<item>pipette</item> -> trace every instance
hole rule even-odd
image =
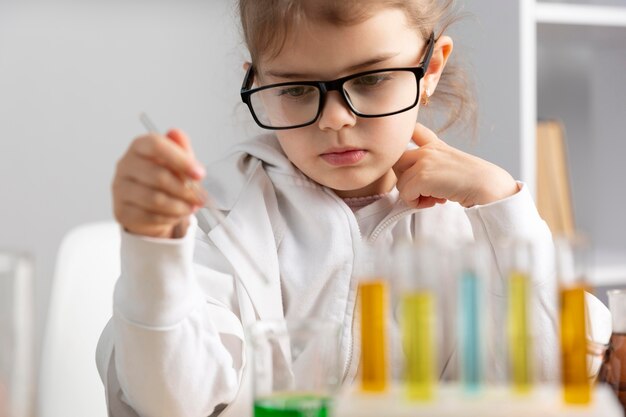
[[[207,199],[208,193],[202,189],[198,183],[189,179],[185,179],[185,186],[193,192],[204,201],[206,202],[204,207],[211,213],[222,227],[229,239],[237,248],[242,254],[248,263],[250,267],[258,273],[266,284],[269,284],[269,279],[262,271],[249,252],[241,243],[234,231],[229,227],[225,217],[220,210],[215,207],[210,199]],[[146,113],[141,113],[139,117],[140,120],[149,133],[161,134],[160,133],[156,126],[147,115]]]

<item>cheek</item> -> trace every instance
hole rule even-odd
[[[406,135],[410,138],[415,128],[418,119],[419,105],[414,108],[408,111],[399,114],[392,117],[396,118],[393,123],[396,127],[395,128],[400,131]]]
[[[366,134],[376,145],[384,145],[384,149],[391,154],[401,155],[410,141],[415,128],[417,117],[417,108],[397,115],[376,119],[370,119],[373,123],[366,127],[367,131]],[[379,150],[380,146],[376,146]]]
[[[301,134],[292,134],[295,132],[288,131],[276,132],[280,146],[286,155],[291,162],[300,167],[301,162],[305,160],[310,151],[306,145],[308,139]]]

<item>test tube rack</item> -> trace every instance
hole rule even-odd
[[[562,401],[561,387],[548,385],[535,385],[528,395],[515,395],[506,387],[487,388],[478,396],[466,396],[459,387],[454,385],[439,385],[437,396],[430,402],[409,402],[402,387],[396,386],[381,394],[365,393],[357,389],[349,388],[343,391],[336,399],[332,415],[334,417],[503,417],[624,417],[621,406],[607,385],[598,385],[593,391],[592,402],[583,406],[569,405]]]

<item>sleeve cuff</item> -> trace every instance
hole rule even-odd
[[[494,241],[512,236],[523,237],[531,239],[543,234],[547,227],[538,212],[527,186],[521,182],[517,182],[520,190],[514,195],[498,201],[465,209],[467,215],[472,225],[475,237],[486,233],[489,240]]]
[[[186,235],[178,239],[153,238],[131,234],[121,230],[121,275],[116,285],[114,295],[114,313],[135,324],[147,327],[166,327],[173,326],[186,317],[196,305],[195,300],[198,294],[193,265],[194,238],[197,226],[196,216],[191,216]]]

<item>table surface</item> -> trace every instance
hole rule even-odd
[[[622,408],[609,386],[601,385],[594,388],[591,404],[584,406],[567,405],[563,401],[562,389],[557,386],[536,386],[528,395],[516,395],[508,388],[487,388],[478,396],[469,396],[462,393],[458,386],[446,385],[439,387],[436,397],[433,401],[425,403],[410,402],[405,399],[403,390],[399,387],[395,387],[385,394],[366,394],[350,388],[339,395],[334,408],[333,417],[472,417],[530,417],[624,417]]]

